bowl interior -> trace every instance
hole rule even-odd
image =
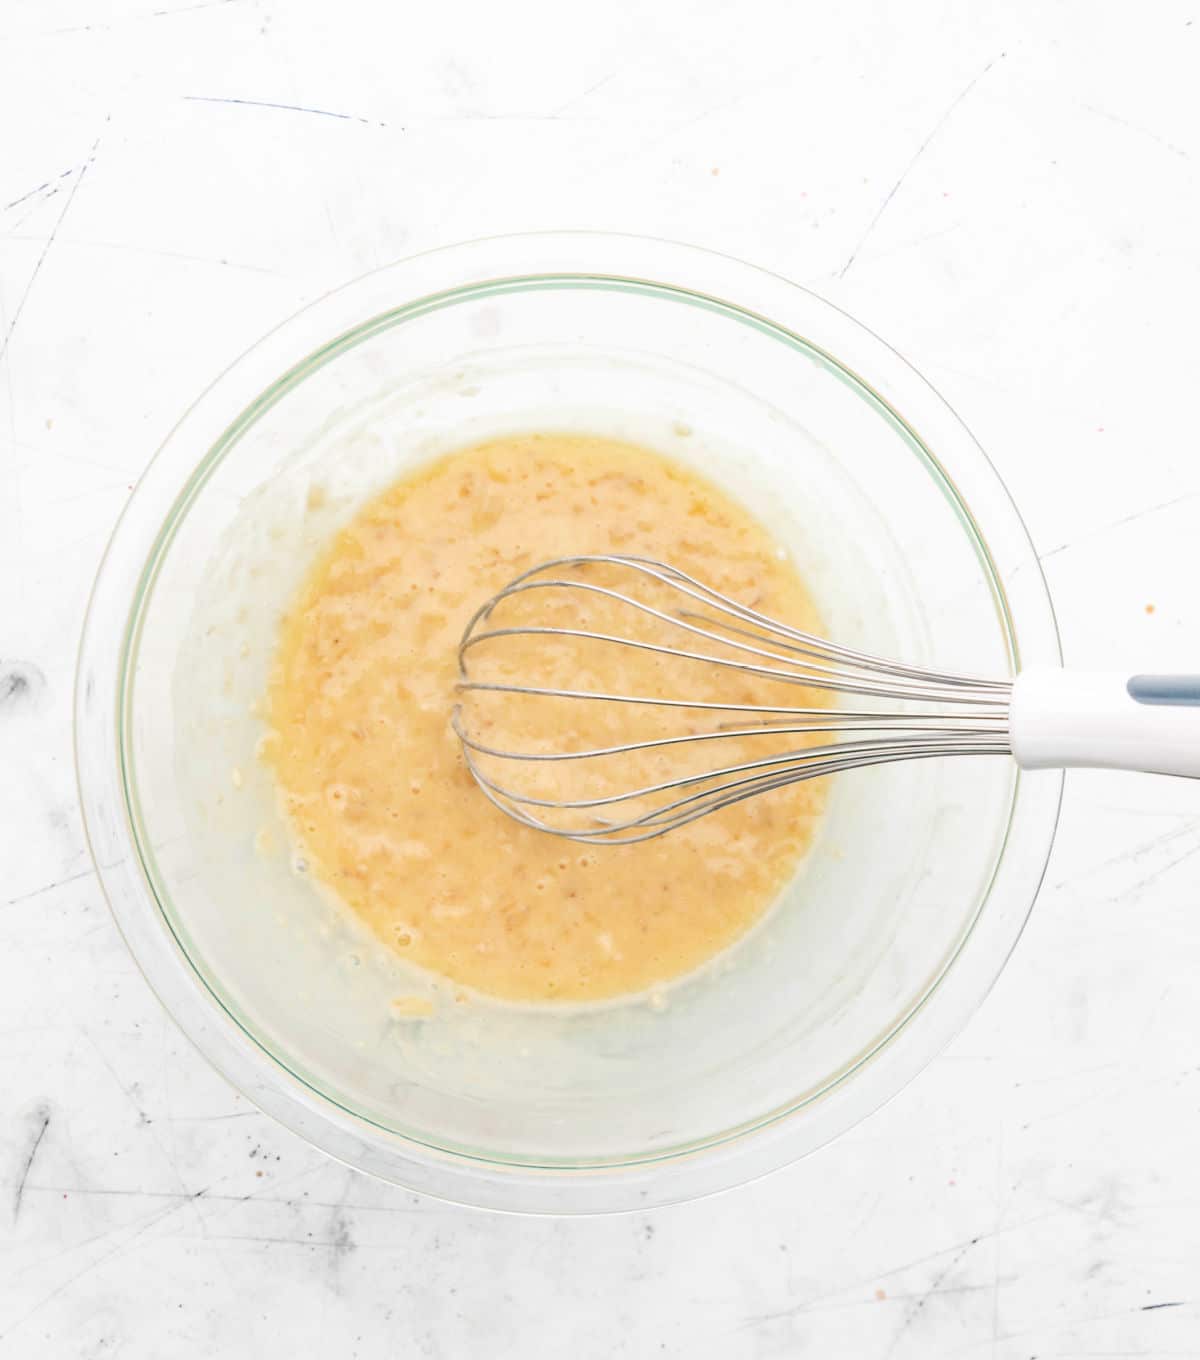
[[[665,1007],[638,1003],[536,1010],[472,1001],[411,975],[298,873],[254,746],[279,614],[322,543],[373,492],[419,462],[475,439],[529,429],[594,432],[644,442],[694,465],[738,495],[795,555],[837,640],[910,660],[1003,677],[1023,664],[1059,664],[1058,634],[1034,549],[1001,481],[953,412],[892,350],[836,309],[785,281],[708,251],[638,238],[566,232],[472,242],[396,263],[334,291],[272,332],[222,374],[183,417],[136,488],[98,572],[81,644],[75,701],[76,763],[88,842],[116,919],[152,987],[197,1047],[250,1098],[317,1146],[359,1168],[442,1197],[519,1211],[588,1212],[647,1207],[733,1185],[808,1153],[892,1096],[963,1025],[997,976],[1025,921],[1052,845],[1062,776],[1016,774],[1007,759],[913,762],[838,777],[819,841],[776,909],[726,957],[668,989]],[[397,1019],[388,1001],[426,988],[435,1014],[419,1023]]]
[[[474,440],[524,430],[576,430],[641,441],[697,467],[751,507],[796,558],[837,641],[910,661],[998,677],[1015,671],[1013,624],[989,549],[957,489],[920,439],[865,382],[815,345],[755,314],[693,291],[637,280],[563,274],[508,278],[469,285],[372,315],[269,384],[209,450],[163,526],[139,587],[122,665],[121,743],[131,827],[162,917],[199,978],[254,1044],[323,1099],[386,1132],[453,1155],[526,1167],[609,1167],[696,1151],[810,1103],[876,1054],[926,1000],[970,933],[996,871],[1012,813],[1016,774],[1007,758],[909,762],[837,777],[819,841],[777,908],[728,955],[669,990],[665,1002],[548,1008],[455,1001],[453,988],[433,989],[434,1016],[417,1023],[395,1017],[388,1000],[429,985],[315,891],[289,854],[269,775],[255,759],[257,699],[264,689],[280,614],[321,544],[370,495],[421,461]]]

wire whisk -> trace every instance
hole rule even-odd
[[[591,555],[551,560],[520,575],[473,614],[459,643],[459,690],[466,700],[454,712],[453,725],[472,776],[493,804],[527,826],[582,842],[624,844],[651,839],[744,800],[799,782],[864,766],[926,757],[1009,753],[1011,682],[912,667],[817,638],[741,604],[675,567],[639,556]],[[640,687],[586,683],[597,678],[627,680],[632,673]],[[697,697],[695,667],[704,668],[704,693],[718,697]],[[854,706],[830,706],[828,695],[853,696]],[[503,701],[501,715],[479,700]],[[622,664],[622,652],[638,656],[636,665]]]
[[[526,826],[585,843],[628,844],[652,839],[748,799],[803,781],[868,766],[930,757],[1011,755],[1024,770],[1086,766],[1200,777],[1200,674],[1159,674],[1031,668],[1008,680],[914,667],[828,641],[777,621],[668,564],[634,556],[590,555],[550,560],[523,573],[478,608],[464,630],[458,651],[460,701],[451,720],[470,773],[493,804]],[[852,697],[853,706],[831,706],[832,695]]]

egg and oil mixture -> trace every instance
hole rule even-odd
[[[519,824],[490,804],[471,778],[449,720],[456,702],[457,648],[465,625],[479,604],[531,566],[560,556],[617,553],[666,561],[736,600],[807,631],[820,632],[818,614],[802,580],[761,524],[722,490],[657,452],[604,438],[550,433],[504,438],[466,448],[406,476],[363,507],[321,554],[284,620],[266,702],[269,731],[262,750],[275,774],[289,821],[316,878],[401,955],[467,989],[513,1001],[591,1001],[648,991],[699,966],[731,945],[766,912],[803,857],[821,815],[824,793],[819,781],[798,784],[736,804],[654,840],[626,846],[582,845]],[[619,675],[583,678],[637,692],[670,692],[679,685],[656,654],[621,648]],[[699,702],[755,701],[755,681],[709,666],[688,672],[687,693]],[[565,710],[544,707],[536,717],[514,706],[507,723],[539,722],[532,738],[551,750],[573,720]],[[587,627],[617,633],[628,621],[598,597],[587,602]],[[681,729],[677,710],[640,714],[638,734]],[[793,688],[788,703],[817,705],[824,701],[811,691]],[[625,705],[614,705],[606,718],[619,740]]]

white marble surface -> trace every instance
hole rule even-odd
[[[300,303],[383,260],[457,238],[540,227],[587,226],[680,237],[750,258],[814,286],[895,343],[957,406],[1005,475],[1044,556],[1070,663],[1200,668],[1200,441],[1194,409],[1200,353],[1200,7],[1192,0],[1135,6],[1064,0],[993,5],[662,1],[607,6],[456,0],[434,5],[354,0],[6,0],[0,16],[0,1357],[594,1357],[965,1357],[1200,1356],[1200,784],[1100,774],[1072,775],[1048,883],[1010,968],[965,1034],[903,1096],[832,1148],[756,1186],[678,1209],[604,1221],[519,1221],[422,1201],[334,1166],[246,1106],[176,1033],[124,951],[90,870],[76,805],[69,740],[75,641],[97,558],[131,485],[180,410],[225,362]]]

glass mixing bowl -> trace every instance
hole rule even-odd
[[[782,900],[733,950],[649,1003],[531,1007],[456,1001],[452,988],[431,991],[433,1014],[405,1019],[386,1002],[429,985],[317,892],[288,849],[268,774],[255,759],[257,716],[281,612],[320,545],[371,494],[420,461],[484,437],[522,430],[586,431],[644,442],[698,467],[753,509],[795,556],[837,641],[918,663],[997,676],[1060,660],[1054,616],[1033,548],[1002,483],[963,425],[931,388],[886,345],[811,293],[742,263],[674,243],[566,233],[473,242],[394,264],[330,294],[281,326],[230,367],[183,417],[137,487],[100,568],[83,635],[76,700],[77,775],[93,856],[120,928],[161,1001],[211,1062],[258,1105],[321,1149],[364,1171],[440,1197],[510,1210],[572,1212],[636,1208],[694,1196],[752,1178],[813,1150],[889,1099],[964,1024],[997,976],[1029,913],[1052,842],[1062,783],[1057,773],[1020,774],[1006,757],[910,762],[837,776],[818,843]]]

